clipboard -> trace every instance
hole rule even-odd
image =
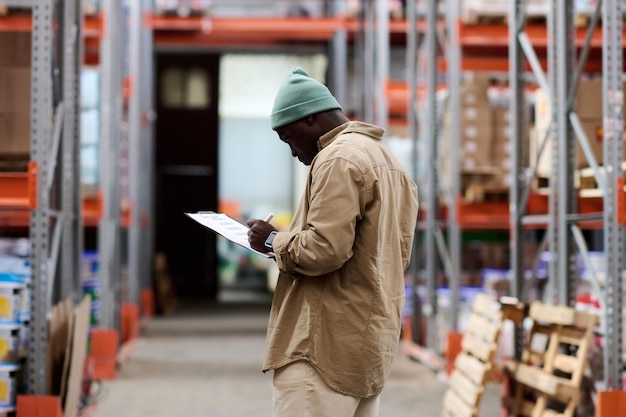
[[[274,258],[274,252],[263,253],[252,248],[249,243],[247,235],[249,228],[245,225],[225,214],[211,211],[201,211],[197,212],[185,212],[185,215],[202,225],[236,244],[262,256],[268,258]]]

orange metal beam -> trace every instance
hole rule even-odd
[[[0,209],[4,208],[13,209],[32,209],[36,207],[37,201],[37,163],[33,161],[29,161],[27,172],[18,172],[0,173]]]
[[[500,24],[485,24],[475,25],[465,24],[459,21],[459,41],[461,46],[466,47],[508,47],[509,37],[508,25]],[[530,24],[525,27],[525,32],[528,36],[532,44],[536,48],[547,48],[548,44],[547,24]],[[575,42],[578,47],[582,47],[585,41],[588,29],[585,27],[576,28],[575,35]],[[598,27],[593,33],[591,43],[592,48],[602,48],[602,28]],[[623,32],[626,33],[626,28]]]
[[[28,32],[32,31],[32,19],[30,14],[23,14],[19,13],[17,14],[9,14],[5,16],[0,17],[0,31],[23,32]]]
[[[83,204],[82,208],[83,222],[84,226],[89,227],[96,227],[99,223],[102,216],[103,210],[103,202],[102,193],[98,192],[95,196],[91,197],[87,197],[83,198]]]
[[[504,230],[508,229],[510,225],[509,220],[509,202],[492,202],[466,203],[462,197],[457,197],[457,204],[458,222],[462,229],[466,230],[479,229],[500,229]]]
[[[198,16],[183,18],[171,16],[158,16],[147,14],[144,21],[146,26],[151,28],[156,32],[162,31],[191,32],[204,35],[203,38],[220,37],[234,39],[280,40],[326,41],[332,38],[335,32],[340,29],[347,29],[345,20],[337,18],[213,18]]]
[[[509,34],[508,25],[500,24],[482,24],[476,25],[464,24],[459,20],[459,34],[458,41],[462,51],[462,69],[478,71],[508,71],[508,52]],[[545,71],[546,68],[546,52],[548,45],[548,37],[546,24],[531,24],[526,26],[525,31]],[[599,26],[594,32],[591,39],[591,53],[584,68],[586,72],[600,72],[602,68],[601,50],[602,46],[602,30]],[[582,27],[575,30],[575,42],[578,48],[582,48],[586,39],[588,28]],[[626,28],[623,32],[626,36]],[[527,70],[531,70],[527,64]]]
[[[203,16],[194,16],[183,18],[176,16],[159,16],[149,13],[144,16],[144,24],[153,30],[155,44],[160,45],[248,46],[269,45],[296,42],[328,42],[337,30],[346,30],[350,39],[361,29],[361,22],[355,19],[342,17],[304,18],[295,17],[253,18],[214,18]],[[391,36],[406,35],[409,23],[405,20],[389,20],[389,31]],[[424,32],[426,23],[422,20],[417,21],[417,32]]]

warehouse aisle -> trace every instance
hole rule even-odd
[[[121,369],[117,379],[103,383],[95,417],[272,417],[271,374],[263,374],[260,370],[263,354],[265,329],[269,308],[269,296],[257,295],[247,299],[240,298],[212,306],[186,306],[170,317],[157,317],[146,324],[129,358]],[[381,399],[381,417],[440,417],[442,400],[445,386],[434,373],[419,363],[398,355],[388,384]],[[497,386],[487,392],[481,417],[499,417]]]

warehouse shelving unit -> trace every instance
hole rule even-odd
[[[624,181],[622,170],[622,140],[623,123],[621,112],[623,106],[622,73],[623,34],[621,22],[622,11],[620,1],[604,1],[602,5],[602,32],[598,34],[595,24],[600,8],[599,4],[582,46],[580,55],[576,58],[576,39],[573,16],[573,4],[562,1],[552,1],[548,19],[547,78],[541,67],[524,27],[522,2],[518,1],[512,8],[510,18],[510,78],[516,104],[511,110],[512,130],[515,134],[513,182],[511,213],[512,264],[514,273],[514,296],[522,297],[524,274],[521,263],[522,231],[525,224],[547,222],[548,248],[552,254],[549,266],[549,295],[560,304],[572,305],[575,299],[576,271],[576,250],[580,253],[588,268],[594,270],[589,261],[587,247],[581,233],[581,223],[586,220],[602,220],[607,267],[605,272],[606,280],[605,290],[601,290],[596,276],[591,278],[604,313],[605,332],[603,336],[605,365],[605,387],[611,390],[621,389],[623,366],[621,342],[621,281],[624,268],[624,225],[623,221]],[[547,219],[534,219],[524,213],[524,202],[529,192],[529,181],[522,159],[524,152],[522,129],[523,67],[522,60],[526,57],[538,82],[551,95],[552,123],[545,139],[551,148],[552,159],[550,181],[551,192]],[[598,163],[589,149],[589,141],[582,130],[573,103],[574,92],[582,72],[588,70],[587,59],[590,48],[597,46],[598,35],[602,40],[603,108],[604,120],[604,176],[598,170]],[[576,138],[581,145],[602,191],[601,211],[589,214],[581,213],[577,191],[574,186],[574,153]]]
[[[82,239],[83,227],[101,227],[104,211],[119,202],[104,189],[93,196],[82,198],[80,184],[80,147],[78,114],[79,104],[79,76],[82,63],[99,64],[103,46],[101,42],[103,15],[84,17],[78,3],[69,1],[38,0],[3,2],[3,5],[31,8],[19,13],[10,13],[0,17],[0,30],[28,32],[32,33],[32,61],[31,152],[27,170],[23,172],[4,172],[0,174],[0,223],[4,229],[29,236],[31,245],[32,289],[29,351],[27,357],[28,393],[33,394],[46,394],[47,358],[49,315],[53,304],[62,299],[70,298],[77,301],[82,294],[80,261],[83,247]],[[121,61],[111,60],[108,54],[105,60],[113,72]],[[128,212],[120,213],[121,224],[125,226]],[[109,166],[117,166],[119,161],[113,158],[105,163]],[[116,111],[116,104],[123,105],[120,100],[109,107]],[[119,313],[119,304],[114,309]],[[109,301],[118,304],[117,299]]]
[[[461,261],[459,243],[461,230],[488,229],[510,230],[511,266],[514,276],[511,295],[524,299],[526,295],[523,253],[525,231],[535,228],[546,229],[548,247],[553,254],[550,266],[550,281],[555,302],[570,305],[574,302],[576,251],[591,268],[581,229],[603,229],[608,266],[605,274],[607,281],[604,291],[596,285],[596,295],[600,296],[608,328],[605,337],[605,369],[611,370],[604,384],[613,390],[621,387],[622,352],[621,337],[621,276],[623,268],[624,202],[621,140],[604,141],[605,169],[611,176],[603,177],[596,162],[589,160],[598,183],[602,185],[603,197],[582,198],[574,187],[574,132],[584,148],[587,141],[572,110],[572,99],[577,81],[582,72],[602,72],[604,79],[604,130],[613,133],[612,138],[620,138],[623,125],[620,111],[623,104],[621,55],[623,32],[620,18],[622,11],[619,2],[604,2],[594,15],[604,14],[602,30],[595,29],[595,18],[591,20],[590,28],[574,27],[572,2],[551,1],[548,24],[524,21],[523,1],[513,2],[507,24],[465,24],[460,21],[457,2],[446,2],[446,63],[449,92],[448,104],[452,120],[460,120],[459,87],[462,70],[507,73],[513,98],[510,113],[514,164],[511,176],[510,203],[467,203],[460,195],[458,181],[442,193],[446,198],[443,214],[440,209],[437,193],[429,192],[421,209],[426,209],[424,248],[415,257],[425,256],[427,292],[424,313],[428,318],[427,326],[434,329],[437,304],[436,285],[438,272],[435,265],[441,262],[449,279],[452,300],[458,300],[458,280]],[[549,194],[539,194],[531,188],[532,168],[522,162],[527,150],[523,133],[526,127],[524,89],[531,70],[539,84],[551,92],[551,100],[560,109],[554,115],[552,165]],[[436,62],[442,58],[432,44],[440,18],[433,13],[426,16],[425,55],[428,61],[424,78],[428,92],[423,102],[424,120],[435,120],[436,102],[431,95],[436,89]],[[422,127],[422,139],[427,140],[427,161],[436,160],[436,125]],[[415,71],[411,55],[419,48],[410,36],[407,41],[409,78]],[[414,79],[409,79],[407,96],[411,107],[415,105],[419,88]],[[459,132],[454,124],[450,136],[450,149],[459,150]],[[417,138],[414,109],[407,113],[412,138]],[[427,170],[434,174],[427,180],[431,189],[439,189],[435,166]],[[458,311],[455,307],[451,313],[450,330],[458,329]],[[434,335],[427,330],[426,349],[435,349]],[[440,230],[445,220],[448,231],[448,247],[444,244]],[[449,156],[454,167],[458,166],[459,154],[455,152]],[[427,8],[435,10],[438,2],[429,2]],[[452,178],[459,178],[459,171],[452,171]],[[407,20],[413,20],[410,7]]]

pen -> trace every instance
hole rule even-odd
[[[264,220],[264,221],[268,223],[273,219],[274,215],[273,213],[269,213]]]

